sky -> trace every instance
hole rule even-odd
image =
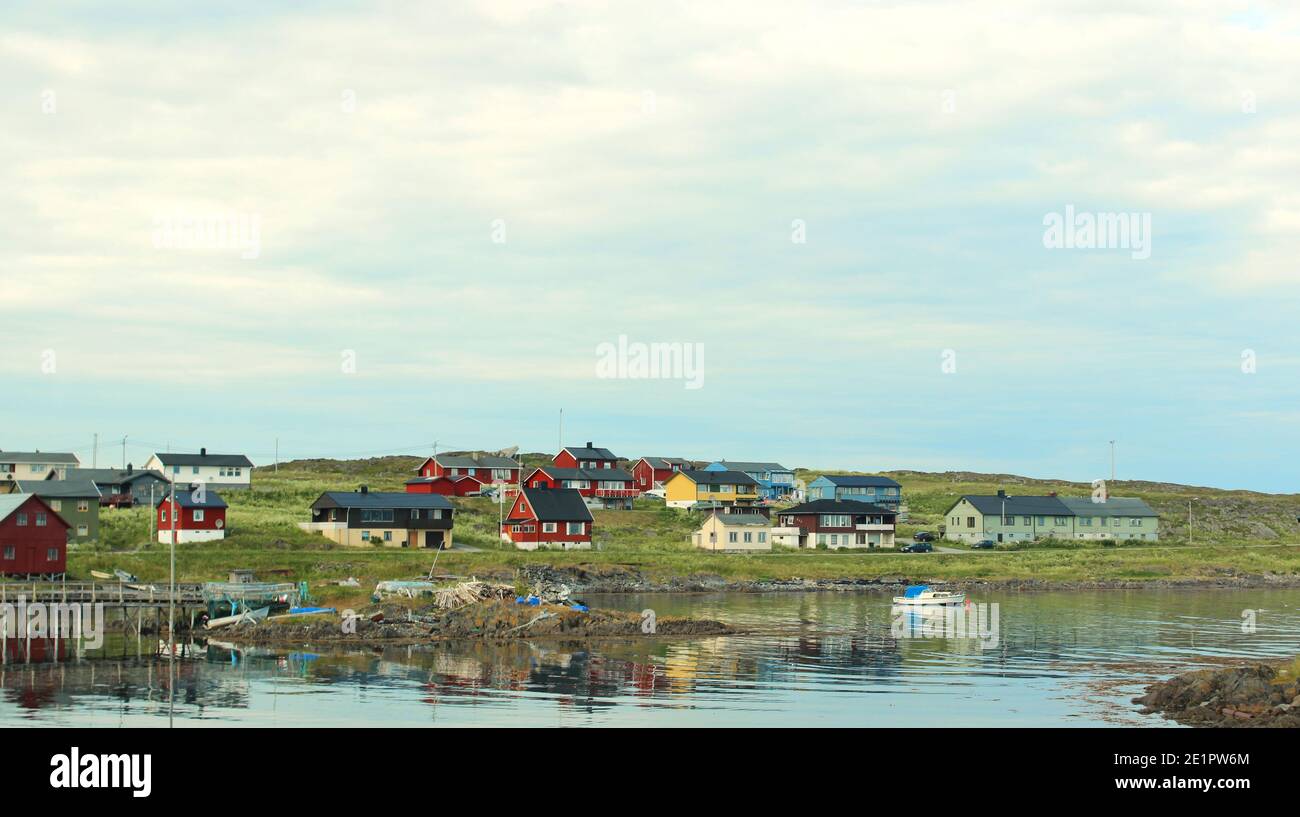
[[[1082,480],[1108,477],[1113,439],[1118,477],[1281,492],[1300,491],[1300,6],[1226,1],[691,3],[542,2],[181,4],[7,3],[0,17],[0,281],[0,450],[74,450],[90,465],[96,433],[101,464],[141,463],[155,450],[241,452],[253,458],[348,457],[458,449],[550,451],[591,441],[620,455],[780,461],[791,468],[965,470]],[[676,344],[693,369],[637,369],[636,344]],[[1135,229],[1087,240],[1085,219],[1120,216]],[[1047,225],[1070,214],[1068,243],[1052,239]],[[624,338],[629,357],[604,368]]]

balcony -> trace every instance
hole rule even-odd
[[[882,532],[893,532],[896,526],[892,524],[876,523],[855,524],[855,530],[859,531]]]
[[[602,498],[634,498],[640,495],[641,492],[634,488],[613,489],[605,488],[596,488],[594,496]]]

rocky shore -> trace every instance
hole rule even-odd
[[[1300,663],[1299,659],[1296,664],[1276,665],[1257,663],[1250,666],[1192,671],[1149,686],[1146,694],[1133,700],[1147,713],[1159,713],[1183,725],[1215,727],[1300,727],[1300,684],[1294,671]]]

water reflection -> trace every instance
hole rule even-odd
[[[96,655],[79,654],[68,642],[6,646],[0,672],[0,724],[47,723],[70,725],[157,724],[174,707],[178,725],[197,720],[256,725],[611,724],[691,725],[705,723],[964,725],[1098,723],[1106,716],[1098,707],[1112,705],[1134,719],[1123,688],[1101,700],[1081,694],[1090,682],[1140,678],[1143,664],[1177,667],[1189,657],[1293,655],[1300,640],[1300,595],[1295,592],[1187,591],[1131,593],[994,594],[976,601],[1000,604],[998,641],[990,648],[977,638],[897,637],[888,595],[807,594],[593,597],[590,603],[632,610],[652,608],[659,614],[720,618],[760,634],[695,639],[580,642],[444,643],[345,650],[242,648],[219,640],[189,644],[178,659],[133,654],[140,644],[110,639]],[[1263,608],[1255,633],[1242,633],[1240,610]]]

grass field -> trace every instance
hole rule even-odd
[[[438,556],[440,567],[459,574],[504,575],[525,564],[586,565],[593,569],[634,568],[655,579],[707,574],[733,580],[901,577],[905,579],[1087,581],[1211,579],[1236,573],[1300,575],[1300,527],[1295,520],[1299,497],[1139,483],[1120,483],[1113,494],[1141,496],[1161,513],[1162,541],[1158,547],[1106,547],[1093,543],[1012,552],[936,554],[791,551],[744,555],[703,553],[690,546],[690,535],[699,519],[649,500],[638,500],[633,511],[595,511],[597,551],[523,553],[501,543],[497,535],[498,505],[488,499],[458,499],[454,541],[482,552],[449,551]],[[428,571],[434,555],[431,551],[375,548],[344,548],[296,526],[309,518],[309,505],[325,490],[352,490],[364,483],[372,490],[400,490],[417,463],[413,457],[355,461],[308,461],[255,471],[253,491],[231,491],[222,495],[230,503],[228,537],[222,542],[179,546],[177,560],[181,580],[214,580],[234,567],[287,571],[293,579],[317,582],[354,576],[362,582],[361,590],[331,590],[331,597],[341,601],[368,593],[376,579],[408,578]],[[100,543],[74,551],[69,570],[81,576],[91,569],[123,568],[151,581],[167,576],[169,548],[150,542],[148,509],[103,511]],[[899,530],[903,536],[922,526],[932,529],[944,511],[961,493],[990,493],[1003,486],[1011,493],[1045,492],[1086,495],[1087,485],[985,475],[893,473],[901,484],[913,518]],[[1194,547],[1186,539],[1186,501],[1193,495],[1197,524]]]

